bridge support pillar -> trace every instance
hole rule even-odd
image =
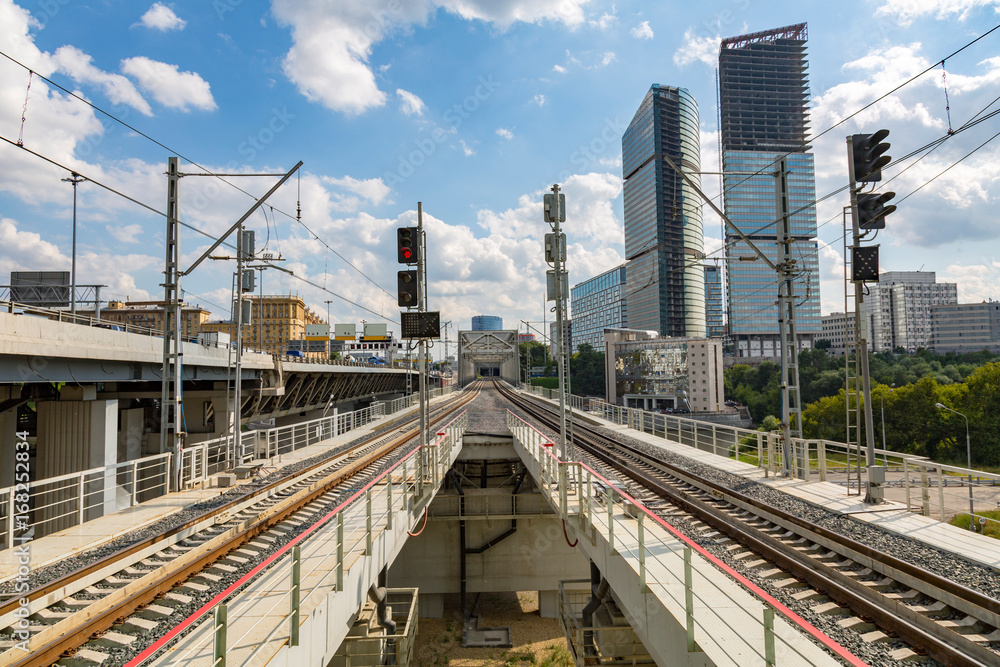
[[[96,386],[86,386],[63,389],[62,396],[69,395],[71,400],[42,401],[38,403],[38,430],[36,476],[38,480],[100,467],[116,465],[118,457],[118,400],[96,400]],[[117,487],[115,468],[109,468],[102,479],[94,478],[85,485],[84,519],[89,520],[115,511]],[[74,489],[59,493],[77,493]]]
[[[444,614],[444,593],[425,593],[421,592],[418,597],[419,617],[424,618],[442,618]]]
[[[17,425],[17,408],[0,412],[0,488],[14,485],[15,475],[15,456],[17,439],[16,435]]]
[[[539,609],[539,615],[543,618],[559,618],[559,613],[558,601],[559,599],[559,590],[546,590],[544,591],[538,591]]]

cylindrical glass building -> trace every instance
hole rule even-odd
[[[704,292],[702,202],[696,191],[661,156],[668,155],[700,188],[700,134],[697,102],[686,89],[653,84],[623,136],[624,216],[625,243],[628,277],[626,297],[630,328],[658,331],[664,337],[705,337],[707,333]]]

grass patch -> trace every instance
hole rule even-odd
[[[985,535],[996,539],[1000,539],[1000,510],[991,510],[983,512],[976,512],[977,518],[984,515],[987,519],[985,526],[977,526],[977,530],[981,531]],[[949,524],[968,530],[970,522],[970,515],[966,513],[956,515]]]
[[[537,663],[538,667],[574,667],[574,662],[567,648],[561,644],[548,648],[548,655],[543,656],[542,660]]]

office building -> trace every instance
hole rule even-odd
[[[699,258],[703,256],[702,202],[698,194],[662,157],[666,155],[700,185],[700,142],[698,108],[694,99],[686,89],[653,84],[625,132],[622,141],[625,255],[627,262],[628,279],[625,297],[630,327],[657,331],[663,336],[701,337],[706,336],[704,274]]]
[[[995,354],[1000,353],[1000,302],[991,300],[980,303],[931,305],[930,309],[931,319],[931,349],[938,354],[956,353],[961,354],[986,350]]]
[[[251,322],[242,326],[243,347],[274,354],[285,355],[291,348],[303,352],[306,356],[320,358],[329,354],[320,350],[319,344],[311,346],[298,342],[290,345],[290,341],[303,341],[305,337],[306,325],[326,323],[319,316],[306,306],[302,298],[291,295],[265,295],[251,297],[247,299],[251,304]],[[236,325],[230,320],[203,322],[200,327],[200,331],[208,333],[228,333],[232,341],[236,341]],[[323,350],[329,350],[324,344]]]
[[[628,326],[625,292],[626,286],[626,270],[624,264],[571,287],[571,311],[574,324],[572,335],[572,351],[577,352],[581,344],[589,344],[596,350],[603,350],[604,338],[603,332],[605,328],[623,328]]]
[[[813,338],[821,333],[814,165],[813,155],[808,152],[808,88],[806,55],[807,25],[800,24],[722,40],[719,61],[720,110],[724,200],[726,214],[774,264],[780,263],[777,243],[776,180],[774,173],[783,158],[786,162],[792,255],[801,273],[794,283],[796,297],[796,326],[800,347],[810,347]],[[780,340],[777,275],[763,261],[742,261],[757,254],[727,226],[726,234],[729,318],[729,333],[735,344],[737,356],[780,356]]]
[[[849,313],[836,312],[821,318],[821,323],[822,330],[819,338],[830,342],[830,347],[826,352],[831,355],[840,356],[845,355],[849,343],[852,347],[855,342],[855,318],[853,312]]]
[[[880,274],[878,283],[868,283],[870,293],[866,300],[871,336],[871,349],[876,352],[891,351],[901,349],[909,353],[931,346],[931,307],[937,305],[957,305],[957,283],[937,283],[935,272],[909,271],[891,271]]]
[[[707,336],[714,338],[721,338],[725,335],[723,293],[722,288],[722,272],[720,267],[716,265],[705,265],[704,270],[706,317]]]
[[[472,316],[471,330],[476,331],[484,331],[503,330],[503,323],[502,318],[498,316],[482,315]]]
[[[722,410],[724,403],[723,354],[721,340],[709,338],[660,338],[652,336],[651,332],[628,329],[609,330],[605,332],[606,393],[609,403],[650,410],[679,409],[694,412],[717,412]]]
[[[100,311],[100,320],[108,322],[112,322],[120,325],[127,330],[131,328],[152,330],[163,332],[164,312],[163,302],[155,301],[145,302],[109,301],[107,306]],[[210,311],[197,306],[182,307],[181,324],[181,337],[186,340],[193,340],[201,330],[201,326],[210,316]],[[94,317],[96,310],[82,311],[78,310],[78,315]]]

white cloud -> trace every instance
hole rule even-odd
[[[146,116],[152,116],[151,108],[132,82],[123,75],[104,72],[95,66],[91,56],[72,46],[61,46],[51,57],[52,62],[58,70],[68,75],[76,82],[100,86],[104,93],[113,104],[124,104],[130,106]]]
[[[359,180],[350,176],[345,176],[341,178],[324,177],[325,182],[338,186],[360,195],[375,204],[381,204],[392,190],[379,178],[375,178]]]
[[[632,28],[630,32],[633,38],[646,40],[653,39],[654,35],[648,20],[644,21]]]
[[[129,224],[131,225],[119,226],[107,225],[106,230],[113,238],[121,242],[131,244],[140,242],[139,236],[143,231],[143,227],[138,224]]]
[[[140,19],[140,24],[147,28],[162,31],[181,30],[186,26],[186,22],[175,14],[172,9],[159,2],[155,2]]]
[[[399,88],[395,91],[401,99],[402,104],[401,109],[407,116],[414,115],[422,116],[426,106],[419,96],[403,89]]]
[[[496,134],[502,138],[507,140],[511,140],[514,136],[512,130],[505,128],[501,127],[496,129]]]
[[[603,13],[600,17],[595,20],[591,20],[588,22],[590,26],[598,29],[604,31],[609,29],[618,23],[618,18],[614,11],[614,7],[612,7],[612,12],[608,13],[608,12]]]
[[[910,25],[914,19],[924,16],[930,15],[939,20],[949,20],[956,19],[964,22],[974,10],[983,7],[992,7],[996,11],[1000,11],[1000,3],[996,0],[887,0],[874,12],[878,16],[888,16],[896,18],[903,27]]]
[[[903,81],[926,69],[931,64],[920,54],[921,44],[903,45],[874,49],[864,56],[843,65],[843,71],[860,71],[865,79],[849,81],[835,85],[813,99],[814,107],[811,112],[812,124],[816,127],[828,127],[860,109]],[[856,122],[862,125],[876,122],[914,120],[926,127],[944,128],[943,121],[932,114],[922,100],[903,100],[901,93],[888,96],[877,104],[856,116]],[[926,77],[917,86],[930,82],[933,77]]]
[[[460,143],[464,155],[468,157],[476,154],[476,151],[463,140],[459,139]]]
[[[563,23],[571,28],[577,27],[585,21],[583,6],[589,4],[589,0],[434,0],[435,4],[468,20],[477,19],[492,23],[504,28],[516,22],[535,23],[546,21],[554,21]]]
[[[976,303],[989,300],[997,300],[1000,295],[1000,261],[996,259],[984,263],[967,265],[951,264],[943,271],[937,272],[937,282],[954,282],[958,284],[958,303]]]
[[[555,64],[553,67],[553,71],[559,73],[564,73],[568,70],[567,69],[561,65]]]
[[[566,54],[567,62],[580,68],[586,70],[594,70],[607,65],[617,60],[616,54],[612,51],[606,51],[598,54],[588,51],[581,53],[578,58],[567,49]],[[566,70],[557,65],[556,67],[558,72],[565,72]]]
[[[208,83],[197,73],[179,71],[178,66],[157,61],[144,57],[133,57],[122,61],[121,66],[124,73],[138,80],[140,86],[166,107],[186,111],[191,107],[204,110],[213,110],[217,108]]]
[[[467,20],[482,20],[503,29],[516,22],[533,23],[548,21],[560,22],[573,29],[585,21],[583,8],[590,0],[407,0],[325,0],[313,2],[301,2],[297,0],[272,0],[272,12],[278,23],[291,29],[293,43],[283,61],[283,71],[305,97],[335,111],[355,115],[384,105],[388,96],[379,87],[369,62],[374,46],[396,30],[405,30],[415,24],[424,24],[432,12],[442,8]]]
[[[698,62],[711,66],[717,66],[721,36],[701,35],[696,34],[691,28],[685,31],[682,44],[674,54],[673,61],[677,66],[682,67]]]
[[[107,286],[103,294],[120,295],[130,294],[139,299],[149,299],[151,294],[137,286],[133,276],[125,271],[133,271],[140,275],[163,262],[152,256],[132,254],[122,255],[94,252],[80,243],[77,249],[77,271],[80,284],[102,284]],[[11,218],[0,218],[0,262],[8,270],[70,270],[71,258],[54,244],[43,239],[39,233],[23,230],[24,225]]]
[[[544,94],[538,94],[534,95],[533,102],[540,107],[546,105],[546,98]]]

